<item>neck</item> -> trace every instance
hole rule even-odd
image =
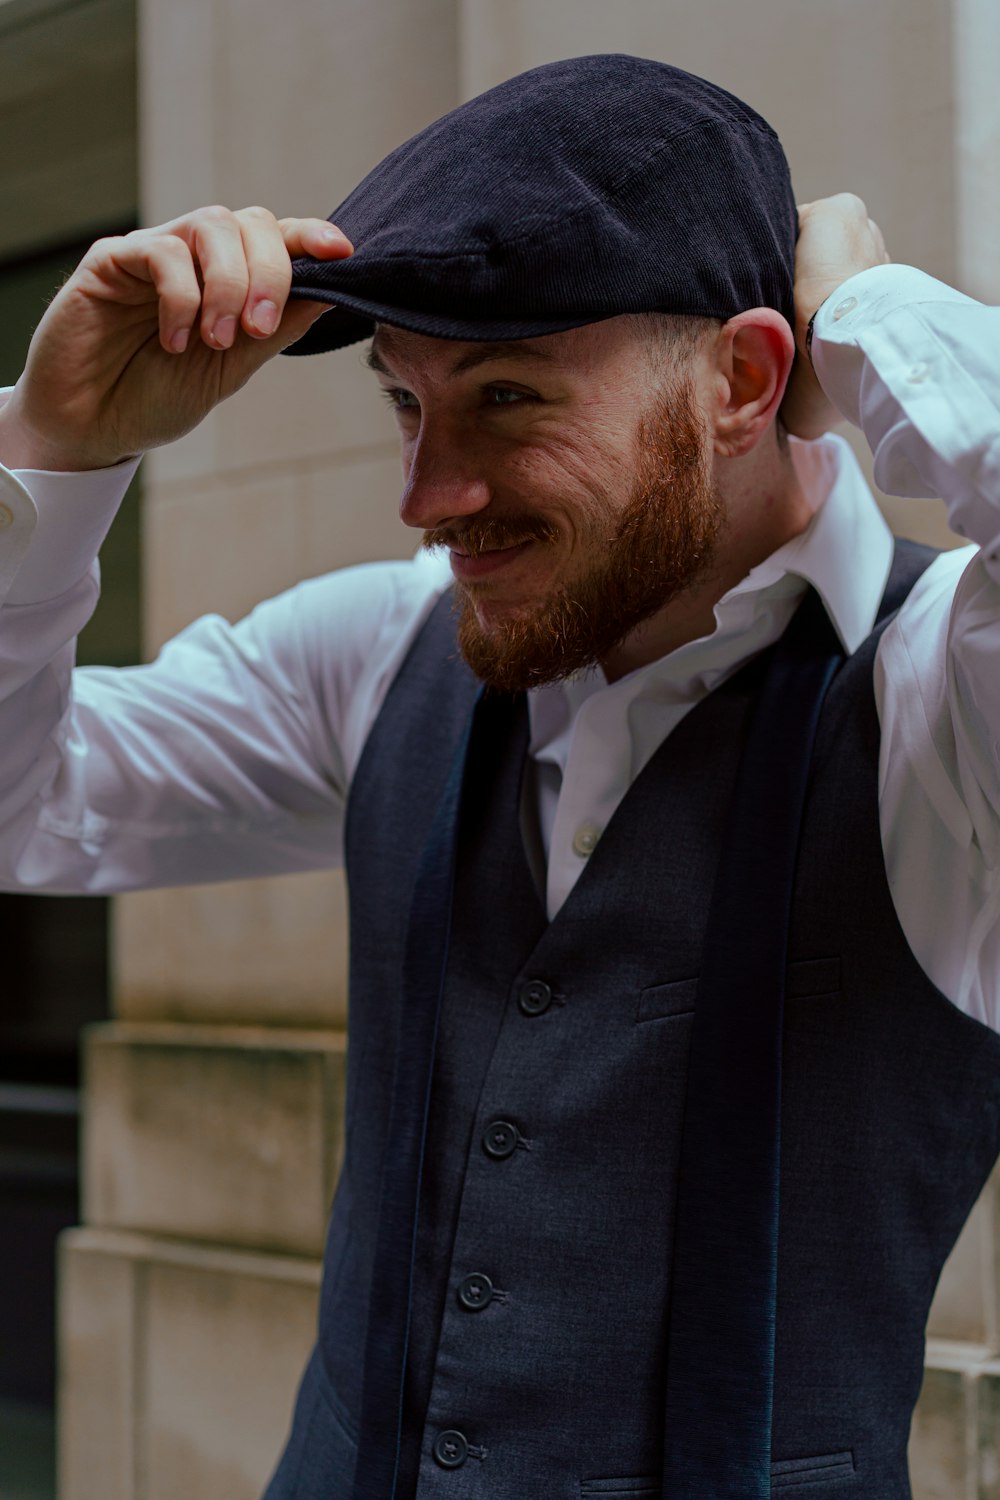
[[[715,607],[721,598],[744,579],[753,568],[806,529],[814,513],[799,484],[791,459],[776,449],[772,452],[716,462],[716,481],[726,514],[709,569],[688,589],[671,600],[633,632],[600,663],[609,684],[650,662],[663,658],[693,640],[709,636],[715,631]]]

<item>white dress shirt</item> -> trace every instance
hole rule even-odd
[[[83,475],[0,472],[0,889],[97,893],[317,869],[341,863],[344,804],[354,770],[390,683],[419,629],[451,578],[443,555],[353,568],[308,581],[261,605],[236,626],[209,615],[183,631],[148,667],[73,669],[73,642],[98,598],[97,552],[135,465]],[[878,647],[875,690],[882,732],[879,786],[882,839],[890,888],[907,940],[926,974],[958,1008],[1000,1030],[1000,392],[1000,315],[910,267],[888,266],[864,272],[841,287],[816,318],[813,357],[822,384],[845,416],[862,427],[874,451],[876,481],[891,494],[944,497],[954,529],[980,545],[942,554],[922,578]],[[815,516],[806,530],[754,569],[716,605],[714,632],[609,685],[599,671],[529,694],[531,790],[543,847],[548,915],[554,918],[623,796],[664,738],[703,696],[781,634],[808,583],[816,587],[847,650],[854,650],[871,630],[891,560],[892,540],[847,443],[830,435],[814,443],[791,442],[794,465]]]

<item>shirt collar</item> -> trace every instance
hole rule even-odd
[[[846,651],[852,654],[872,631],[892,563],[894,538],[875,502],[853,451],[843,436],[830,435],[810,443],[790,437],[791,456],[799,483],[815,515],[807,528],[754,569],[733,592],[762,586],[787,572],[800,577],[816,589]]]
[[[567,731],[581,706],[596,693],[613,695],[625,714],[638,694],[668,690],[673,676],[682,695],[708,690],[781,632],[806,584],[815,588],[847,653],[853,653],[872,630],[892,562],[893,537],[876,504],[853,450],[843,437],[831,434],[810,442],[789,438],[792,463],[814,517],[805,530],[757,565],[716,603],[716,632],[639,669],[608,687],[600,668],[528,693],[532,754],[538,756]]]

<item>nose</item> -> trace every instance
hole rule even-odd
[[[416,438],[404,454],[404,488],[400,503],[400,517],[406,525],[429,531],[486,509],[490,501],[490,489],[476,456],[475,445],[467,436],[464,442],[445,428],[435,428],[425,419]]]

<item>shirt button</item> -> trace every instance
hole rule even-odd
[[[535,1016],[544,1013],[549,1007],[552,1001],[552,989],[545,981],[536,979],[528,982],[522,989],[519,999],[519,1006],[524,1015]]]
[[[483,1148],[487,1155],[497,1160],[507,1159],[517,1147],[518,1133],[516,1127],[507,1121],[497,1120],[488,1125],[482,1138]]]
[[[858,300],[855,296],[850,296],[838,304],[833,311],[833,316],[834,320],[839,321],[858,306]]]
[[[600,829],[591,823],[583,823],[575,832],[572,843],[574,851],[580,856],[585,858],[594,852],[600,837]]]
[[[907,373],[906,379],[911,383],[922,383],[930,373],[930,367],[926,362],[920,361],[911,366]]]
[[[14,514],[10,507],[0,502],[0,529],[5,529],[11,526],[14,521]]]
[[[443,1469],[457,1469],[464,1464],[468,1456],[469,1446],[464,1434],[456,1430],[447,1430],[438,1434],[433,1445],[433,1457]]]
[[[482,1310],[491,1300],[494,1290],[492,1280],[484,1273],[474,1273],[462,1279],[457,1292],[458,1300],[463,1309],[472,1312]]]

